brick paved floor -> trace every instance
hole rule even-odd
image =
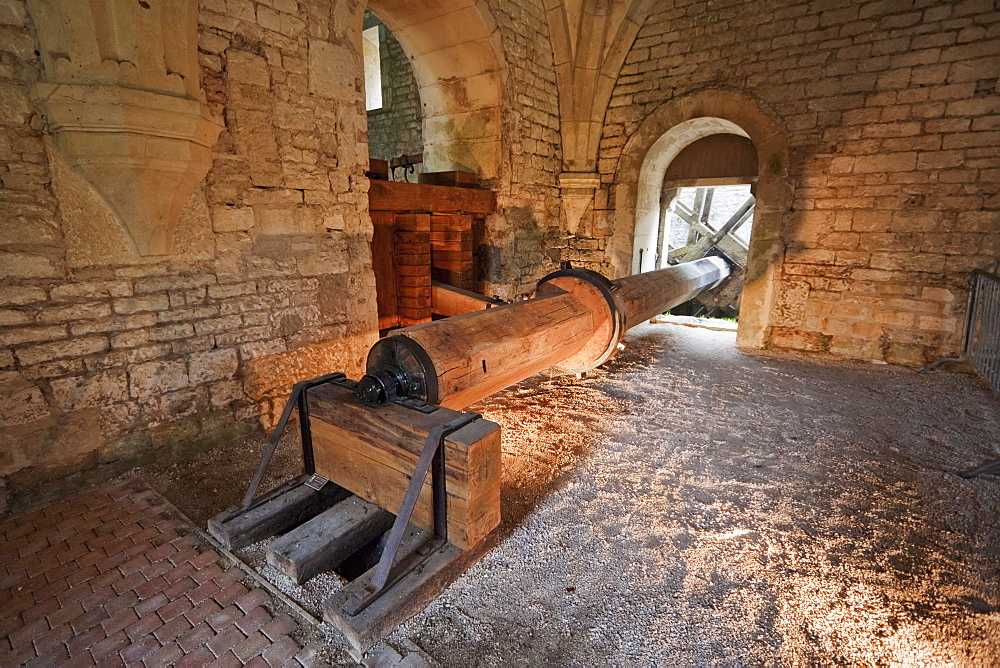
[[[318,664],[311,651],[300,647],[289,635],[297,627],[291,616],[276,613],[267,591],[242,585],[244,573],[221,558],[178,518],[156,493],[137,484],[107,486],[2,519],[0,529],[0,665],[54,666],[59,665],[297,666]]]

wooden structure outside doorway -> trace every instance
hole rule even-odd
[[[369,191],[369,208],[374,227],[371,250],[376,282],[376,293],[380,330],[430,321],[432,310],[432,280],[467,290],[477,291],[479,281],[477,255],[486,216],[496,211],[495,194],[491,191],[468,188],[372,180]]]

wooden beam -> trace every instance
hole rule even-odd
[[[448,317],[485,309],[498,306],[497,300],[466,290],[435,281],[432,284],[432,311],[436,314]]]
[[[388,635],[399,625],[420,611],[441,594],[444,589],[497,544],[498,532],[494,531],[477,545],[464,551],[448,543],[425,558],[417,550],[431,537],[430,533],[411,527],[400,547],[398,567],[404,568],[412,563],[421,562],[380,598],[353,617],[344,613],[342,607],[351,596],[364,590],[374,574],[374,567],[323,602],[324,620],[343,632],[356,653],[362,654]]]
[[[347,491],[334,484],[326,484],[318,491],[300,483],[266,497],[246,511],[231,508],[208,521],[208,531],[228,549],[235,550],[285,531],[313,517],[349,495]]]
[[[457,213],[485,215],[493,213],[496,208],[495,194],[488,190],[408,183],[393,181],[371,181],[369,188],[369,210],[410,212]]]
[[[300,585],[320,573],[336,568],[346,559],[389,529],[393,521],[393,515],[382,509],[355,496],[351,496],[272,542],[266,550],[267,561],[273,567],[282,571]]]

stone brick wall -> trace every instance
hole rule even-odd
[[[404,154],[419,154],[423,152],[422,116],[418,89],[411,65],[399,42],[387,28],[372,13],[366,13],[364,28],[380,26],[380,53],[382,84],[383,108],[367,112],[369,154],[371,158],[389,160]]]
[[[486,282],[483,291],[507,299],[530,292],[541,277],[557,267],[560,232],[558,175],[561,167],[558,102],[552,51],[547,31],[545,13],[540,0],[489,0],[487,4],[497,22],[506,61],[505,108],[503,134],[510,155],[499,183],[493,184],[498,192],[499,214],[488,219],[483,257]]]
[[[795,189],[780,226],[783,245],[777,297],[770,313],[769,345],[915,365],[959,349],[970,270],[991,267],[1000,255],[1000,134],[1000,13],[992,0],[945,2],[921,0],[762,2],[684,0],[655,7],[628,55],[608,111],[600,156],[603,182],[611,187],[624,145],[648,115],[668,100],[704,89],[735,90],[759,100],[784,128],[791,164],[773,167],[786,171]],[[582,243],[595,245],[592,262],[608,261],[600,248],[613,204],[610,187],[597,194],[598,230]]]
[[[212,170],[185,206],[170,254],[141,256],[107,204],[61,155],[27,93],[44,74],[36,53],[37,35],[23,0],[0,2],[0,319],[0,510],[109,476],[149,459],[164,461],[271,425],[294,381],[338,370],[357,374],[377,333],[374,282],[370,259],[371,222],[367,214],[367,134],[359,33],[363,6],[324,0],[201,0],[198,59],[207,103],[226,126],[213,150]],[[551,56],[539,1],[493,2],[501,46],[507,49],[503,169],[490,185],[498,191],[499,211],[488,223],[490,291],[507,297],[526,292],[552,264],[545,252],[549,238],[558,234],[558,165],[557,100]]]
[[[227,124],[214,150],[214,165],[203,185],[187,204],[171,254],[139,257],[119,222],[52,144],[25,93],[40,71],[31,21],[21,0],[0,3],[0,430],[0,491],[19,500],[110,475],[149,458],[166,459],[242,435],[271,422],[294,381],[337,370],[357,373],[376,332],[373,277],[370,264],[363,98],[356,81],[336,68],[361,58],[344,34],[354,22],[323,3],[206,0],[202,3],[199,55],[208,102]]]

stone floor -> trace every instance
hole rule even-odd
[[[625,352],[586,379],[534,377],[471,408],[503,424],[502,542],[424,611],[399,628],[366,666],[412,666],[395,648],[413,646],[446,666],[569,665],[998,665],[1000,643],[1000,477],[958,475],[1000,455],[1000,399],[978,378],[803,355],[742,353],[734,347],[735,333],[665,325],[643,325],[630,333]],[[182,663],[297,660],[343,662],[342,640],[318,627],[293,629],[293,620],[198,539],[157,495],[144,488],[112,487],[76,497],[0,521],[0,664],[137,663],[164,664],[186,652]],[[264,442],[238,443],[176,463],[136,471],[198,525],[239,498]],[[284,476],[300,468],[295,448],[280,449],[274,468]],[[300,590],[302,605],[330,594],[319,577]],[[317,649],[303,654],[299,642]]]
[[[297,625],[289,615],[278,611],[266,590],[244,584],[245,573],[228,563],[202,541],[159,495],[136,482],[107,486],[5,518],[0,524],[0,611],[0,665],[56,666],[114,665],[176,666],[319,666],[311,650],[302,648],[291,636]]]

